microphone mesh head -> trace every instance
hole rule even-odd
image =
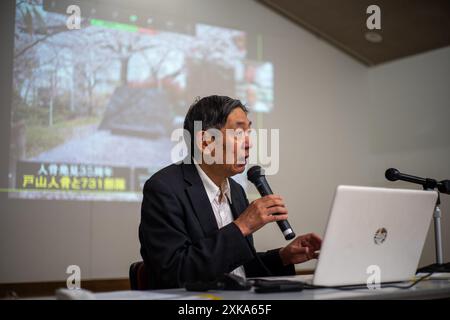
[[[260,177],[262,175],[264,175],[260,166],[257,165],[252,167],[247,171],[247,177],[250,182],[255,183],[256,179]]]
[[[399,172],[398,170],[394,168],[391,168],[386,170],[385,175],[386,179],[390,181],[396,181],[398,180],[398,176]]]

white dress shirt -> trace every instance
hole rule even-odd
[[[220,188],[215,184],[201,168],[195,160],[194,163],[197,169],[206,191],[207,195],[212,207],[218,227],[219,229],[229,224],[234,220],[230,206],[231,200],[231,191],[228,179],[226,179]],[[245,271],[243,266],[239,266],[239,267],[230,272],[241,277],[245,277]]]

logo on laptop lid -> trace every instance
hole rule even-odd
[[[380,228],[375,232],[374,239],[375,244],[380,245],[386,240],[387,234],[387,230],[384,228]]]

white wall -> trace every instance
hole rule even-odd
[[[444,49],[370,69],[254,1],[234,1],[206,0],[198,7],[199,1],[188,1],[176,11],[189,13],[197,11],[229,20],[227,26],[262,34],[264,41],[263,59],[274,62],[276,82],[276,111],[263,120],[263,127],[279,128],[281,141],[280,173],[269,178],[274,190],[285,197],[290,211],[290,221],[298,234],[313,231],[322,234],[325,228],[334,189],[339,184],[354,184],[378,186],[391,186],[383,178],[385,168],[394,166],[408,172],[440,178],[450,178],[449,156],[450,148],[444,124],[450,117],[448,85],[450,81],[450,48]],[[80,265],[83,279],[127,277],[129,263],[140,259],[137,233],[140,211],[140,203],[69,203],[44,201],[36,202],[7,201],[1,204],[0,243],[0,282],[45,281],[65,279],[65,268],[71,264]],[[255,239],[259,251],[285,244],[275,224],[256,233]],[[443,224],[445,259],[450,260],[449,238],[450,234],[450,209],[448,197],[443,196]],[[421,263],[433,263],[433,247],[430,233]],[[298,268],[311,268],[315,263],[307,263]]]
[[[369,70],[369,83],[371,108],[368,114],[369,120],[369,147],[368,162],[370,166],[370,181],[375,184],[388,185],[377,173],[385,168],[396,167],[403,171],[420,176],[433,177],[440,179],[450,179],[450,133],[449,129],[450,111],[450,47],[412,57],[374,68]],[[450,261],[450,195],[442,195],[442,239],[444,250],[444,261]],[[434,232],[431,226],[420,263],[424,265],[435,262],[434,245]],[[397,186],[411,188],[409,183],[396,183]]]
[[[345,59],[341,59],[336,66],[328,59],[306,57],[290,68],[292,74],[285,73],[286,90],[277,101],[290,111],[283,114],[277,112],[270,120],[271,126],[282,128],[281,167],[280,174],[270,179],[274,185],[273,189],[286,196],[290,212],[290,222],[299,233],[314,231],[323,234],[334,190],[338,184],[355,184],[375,186],[419,188],[407,183],[392,183],[385,180],[384,171],[391,166],[412,174],[443,179],[450,177],[450,146],[448,124],[450,117],[450,47],[438,50],[368,69],[360,66],[356,63],[345,64]],[[450,196],[443,195],[441,207],[443,214],[442,220],[444,260],[450,261]],[[273,236],[277,230],[274,226],[258,233],[256,237],[261,249],[267,249],[274,245],[283,245],[281,236]],[[431,226],[420,262],[421,266],[435,262],[434,231]],[[312,76],[306,84],[301,77],[302,72]],[[315,263],[298,265],[298,269],[314,267]],[[313,74],[322,71],[325,83]],[[271,243],[266,239],[277,239]],[[333,68],[341,69],[338,74]],[[299,51],[304,42],[298,45]],[[290,80],[294,84],[289,88]]]

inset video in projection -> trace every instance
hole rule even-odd
[[[247,59],[247,32],[207,24],[148,14],[139,10],[116,8],[106,2],[77,1],[81,16],[79,28],[69,29],[67,9],[74,1],[17,1],[16,6],[10,153],[9,196],[13,198],[120,201],[140,201],[143,182],[156,171],[171,163],[171,150],[176,143],[170,139],[173,130],[181,127],[188,107],[199,96],[214,94],[225,94],[241,99],[252,112],[270,112],[273,108],[273,67],[270,62]]]

